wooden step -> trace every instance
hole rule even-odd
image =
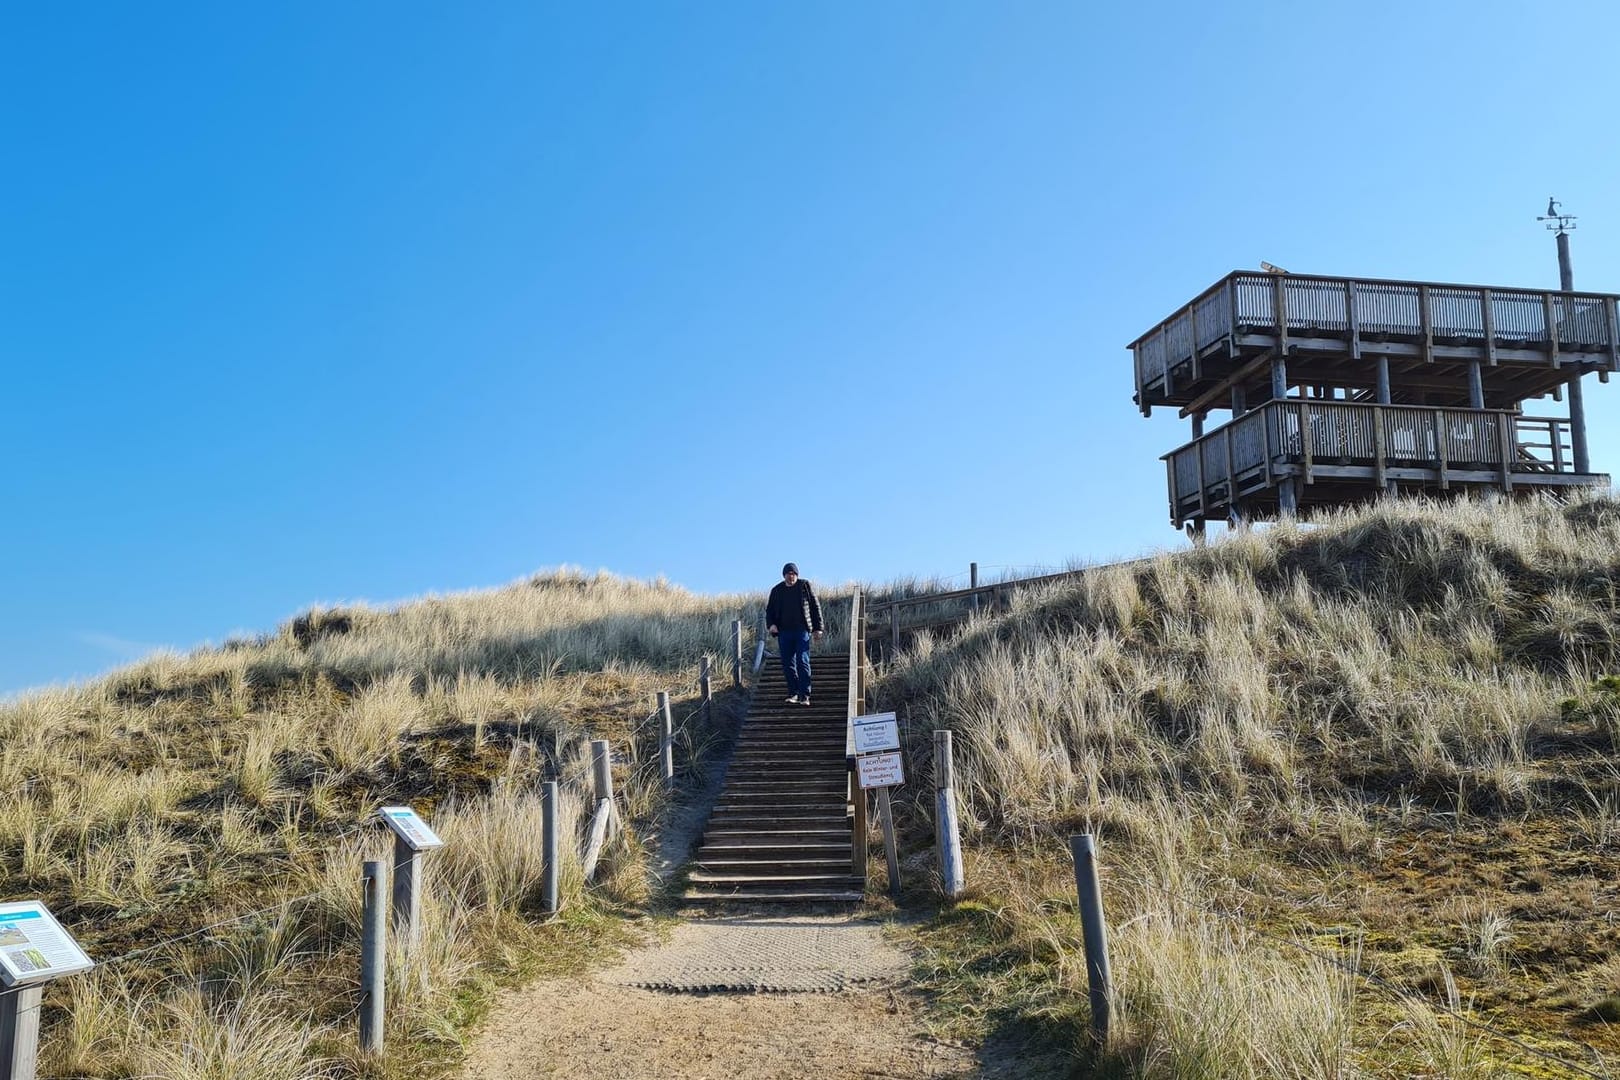
[[[853,889],[831,888],[821,889],[798,888],[790,890],[775,891],[754,889],[743,889],[727,892],[710,889],[690,889],[683,895],[686,902],[694,904],[723,905],[806,904],[822,903],[837,904],[858,904],[864,901],[864,893]]]
[[[864,883],[849,873],[789,873],[733,871],[722,873],[697,870],[689,874],[688,881],[698,885],[779,886],[797,887],[807,885],[853,887]]]

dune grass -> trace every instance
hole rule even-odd
[[[312,609],[269,634],[183,655],[162,653],[94,682],[32,694],[0,707],[0,896],[43,899],[104,965],[92,974],[51,984],[45,997],[43,1076],[290,1079],[427,1076],[456,1061],[462,1037],[496,983],[537,969],[578,967],[586,953],[623,939],[622,914],[649,898],[636,829],[658,812],[664,791],[646,765],[656,732],[646,721],[657,689],[671,689],[679,719],[694,712],[699,658],[729,656],[731,619],[760,606],[760,597],[701,597],[670,586],[562,570],[488,592],[427,598],[390,607],[350,606]],[[361,861],[391,853],[371,815],[389,801],[416,805],[448,842],[426,859],[425,925],[417,951],[391,953],[388,1049],[380,1061],[355,1052]],[[611,738],[631,833],[607,858],[604,882],[587,893],[572,843],[565,842],[563,916],[543,925],[538,913],[540,782],[561,780],[564,838],[577,836],[589,781],[584,739]],[[712,751],[713,736],[690,720],[681,731],[684,762]],[[128,963],[115,958],[188,933]],[[268,907],[253,919],[214,925]]]
[[[1620,1030],[1600,1018],[1619,988],[1620,944],[1606,898],[1620,872],[1620,770],[1615,766],[1620,700],[1620,505],[1607,499],[1434,504],[1398,502],[1233,535],[1215,544],[1016,594],[1008,615],[976,618],[953,636],[920,635],[876,680],[876,701],[899,710],[913,741],[913,775],[927,777],[928,731],[952,728],[968,847],[970,901],[924,930],[926,978],[954,1018],[983,1034],[997,1025],[1037,1025],[1103,1073],[1165,1077],[1575,1075],[1454,1019],[1447,1007],[1589,1068],[1595,1051],[1620,1063]],[[1085,978],[1065,837],[1083,831],[1099,834],[1121,1023],[1102,1052],[1085,1047]],[[1403,996],[1392,997],[1346,969],[1374,976]]]

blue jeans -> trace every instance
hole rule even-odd
[[[781,631],[777,637],[784,677],[790,694],[808,699],[811,693],[811,673],[810,650],[812,636],[809,631]]]

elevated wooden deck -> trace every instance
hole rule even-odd
[[[1554,390],[1577,373],[1620,371],[1620,298],[1613,294],[1563,292],[1434,283],[1234,272],[1133,342],[1137,404],[1145,415],[1155,406],[1193,406],[1224,386],[1237,387],[1253,403],[1273,397],[1266,357],[1287,357],[1289,383],[1298,386],[1319,385],[1373,390],[1378,359],[1388,360],[1396,389],[1396,403],[1467,406],[1467,367],[1479,361],[1486,407],[1502,409]]]
[[[1299,507],[1372,499],[1390,487],[1412,492],[1481,487],[1509,491],[1609,484],[1608,475],[1573,472],[1568,419],[1527,417],[1510,411],[1384,405],[1322,400],[1287,399],[1267,403],[1166,455],[1171,522],[1225,519],[1234,511],[1245,520],[1275,516],[1282,506],[1284,485],[1291,485]]]

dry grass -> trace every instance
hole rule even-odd
[[[731,619],[760,605],[758,597],[700,597],[670,586],[562,571],[489,592],[430,598],[389,608],[358,606],[312,610],[268,635],[186,655],[159,654],[96,682],[38,693],[0,706],[0,896],[44,898],[100,960],[270,906],[273,910],[54,985],[46,993],[44,1076],[290,1079],[426,1075],[457,1059],[465,1026],[479,1014],[493,981],[546,963],[577,963],[588,945],[617,937],[605,910],[647,894],[634,843],[613,852],[608,883],[588,893],[570,844],[564,842],[564,916],[543,925],[538,916],[540,783],[561,781],[564,837],[577,835],[588,772],[579,744],[588,737],[613,739],[629,816],[655,813],[664,794],[636,763],[646,759],[653,731],[641,724],[658,689],[673,689],[679,719],[692,711],[699,658],[728,655]],[[388,840],[366,822],[379,804],[396,801],[418,806],[448,841],[427,859],[425,921],[418,948],[408,955],[396,944],[391,957],[389,1052],[383,1061],[364,1061],[354,1049],[361,860],[390,857]],[[688,723],[682,728],[684,762],[713,749],[712,735]]]
[[[962,810],[979,880],[971,901],[997,916],[988,922],[951,914],[936,932],[966,955],[935,967],[934,983],[973,998],[996,965],[973,957],[1037,957],[1027,976],[997,995],[999,1022],[1065,1019],[1054,1031],[1103,1068],[1153,1076],[1475,1076],[1549,1066],[1448,1018],[1447,1003],[1537,1046],[1589,1064],[1584,1044],[1620,1059],[1620,1040],[1592,1011],[1614,992],[1620,939],[1593,898],[1620,870],[1616,824],[1620,681],[1600,678],[1620,668],[1620,504],[1598,498],[1572,503],[1398,503],[1234,535],[1207,548],[1090,573],[1077,581],[1016,594],[1010,614],[976,619],[950,638],[921,634],[879,680],[876,694],[916,735],[914,773],[925,776],[929,729],[954,729]],[[1081,830],[1100,834],[1121,991],[1122,1033],[1100,1058],[1081,1046],[1083,973],[1063,949],[1031,943],[1079,940],[1063,838]],[[1285,939],[1405,988],[1400,1010],[1334,965],[1307,961]]]

